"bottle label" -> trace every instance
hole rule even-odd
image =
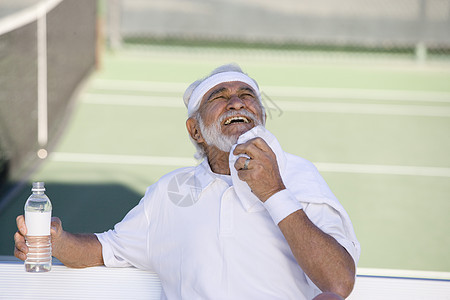
[[[50,235],[51,214],[51,210],[50,212],[25,212],[25,222],[27,229],[27,235],[32,236],[37,236]]]

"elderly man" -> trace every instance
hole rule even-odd
[[[264,128],[265,116],[258,85],[235,64],[219,67],[206,77],[193,83],[185,92],[184,101],[188,110],[187,129],[197,150],[197,157],[205,159],[198,166],[178,169],[162,177],[159,181],[148,188],[143,198],[114,229],[100,234],[72,234],[63,230],[60,219],[55,218],[52,223],[53,255],[69,267],[85,267],[105,264],[109,267],[125,267],[129,266],[156,271],[160,277],[163,289],[162,299],[313,299],[340,299],[349,295],[354,285],[356,264],[359,258],[360,248],[348,216],[313,165],[306,160],[283,151],[275,137]],[[16,246],[15,255],[24,260],[28,250],[24,242],[26,231],[22,215],[17,220],[19,230],[15,236]]]

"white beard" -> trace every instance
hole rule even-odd
[[[217,122],[214,123],[209,126],[205,126],[201,117],[198,117],[199,125],[202,136],[207,144],[210,146],[215,146],[220,150],[226,152],[230,152],[233,145],[238,141],[239,135],[228,136],[223,134],[221,131],[221,125],[224,120],[228,118],[236,115],[240,115],[244,116],[253,120],[256,126],[260,125],[264,125],[254,114],[245,110],[240,111],[229,111],[222,115]]]

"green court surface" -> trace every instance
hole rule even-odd
[[[395,60],[382,60],[375,62],[344,60],[338,62],[312,61],[294,53],[250,50],[246,51],[183,49],[154,47],[144,51],[126,50],[104,55],[101,69],[92,75],[78,97],[66,129],[53,152],[32,175],[30,181],[45,181],[54,207],[54,214],[62,219],[65,230],[82,232],[103,231],[112,227],[139,201],[148,186],[173,169],[195,163],[193,158],[194,149],[185,130],[186,111],[181,96],[188,85],[222,63],[236,62],[258,82],[263,92],[268,114],[267,127],[276,135],[284,149],[314,162],[351,217],[362,249],[359,267],[439,271],[450,272],[450,154],[450,67],[418,65]],[[12,255],[16,216],[22,213],[23,205],[29,193],[27,186],[0,215],[0,255]]]

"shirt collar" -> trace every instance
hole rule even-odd
[[[202,191],[208,187],[216,178],[214,174],[211,170],[208,162],[205,158],[195,169],[195,177],[197,181],[198,185],[197,185]]]
[[[199,192],[199,196],[206,189],[214,182],[217,180],[223,180],[216,174],[212,171],[207,160],[205,159],[197,166],[195,170],[195,174],[196,186],[200,188]],[[238,197],[241,203],[245,210],[249,212],[253,212],[260,211],[265,209],[262,204],[260,200],[255,197]],[[233,184],[232,188],[236,190],[236,188]]]

